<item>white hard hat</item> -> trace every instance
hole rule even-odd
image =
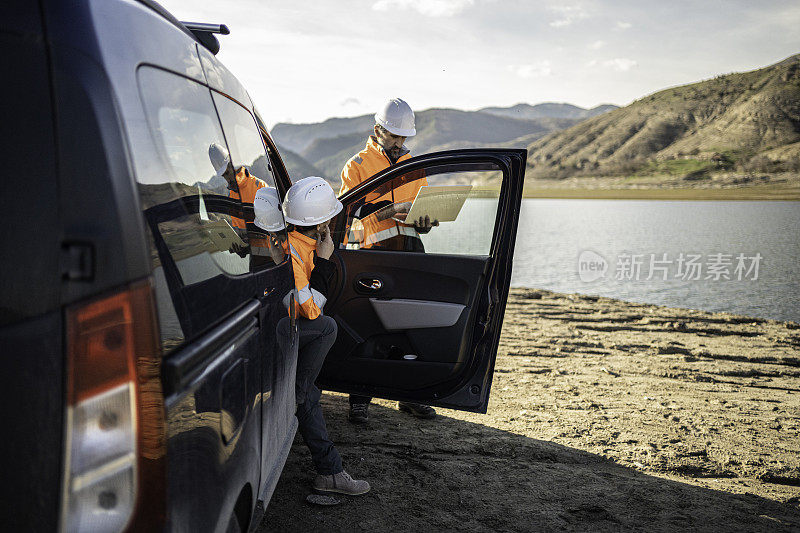
[[[414,113],[408,104],[403,99],[395,98],[388,101],[386,105],[375,114],[375,122],[391,133],[395,135],[406,137],[414,136],[416,134]]]
[[[267,186],[259,189],[256,193],[253,204],[255,213],[254,224],[259,228],[269,232],[275,232],[285,229],[285,224],[280,206],[280,199],[279,194],[276,188]]]
[[[294,184],[287,192],[283,208],[286,222],[303,226],[312,226],[326,221],[337,215],[342,209],[342,204],[337,198],[332,188],[322,177],[305,177]]]
[[[209,157],[216,172],[216,176],[221,177],[227,168],[230,162],[230,157],[226,148],[217,143],[213,143],[209,146],[208,153]]]

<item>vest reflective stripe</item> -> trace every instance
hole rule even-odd
[[[310,299],[313,298],[313,295],[309,286],[310,285],[306,285],[305,287],[298,289],[298,298],[297,300],[299,305],[303,305],[305,303]]]
[[[312,288],[311,291],[314,302],[316,303],[320,310],[322,310],[327,301],[326,297],[324,296],[317,290]]]
[[[399,235],[404,235],[417,238],[421,238],[414,228],[406,226],[395,226],[384,230],[383,230],[367,235],[364,244],[366,246],[372,245]]]
[[[298,260],[302,264],[304,263],[301,258],[299,254],[292,244],[289,244],[289,250],[293,257]]]
[[[294,289],[288,292],[283,299],[282,303],[288,311],[290,307],[291,297],[293,293],[295,296],[295,302],[300,305],[309,299],[307,294],[306,296],[306,300],[300,302],[300,294],[303,294],[303,290],[309,290],[308,286],[305,288],[300,290]],[[314,289],[310,289],[309,293],[314,302],[321,311],[328,300],[321,293]]]

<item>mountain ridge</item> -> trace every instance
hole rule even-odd
[[[745,169],[761,156],[759,169],[766,172],[780,170],[800,155],[800,53],[772,65],[751,71],[723,75],[690,84],[668,88],[645,96],[626,106],[586,120],[569,128],[549,134],[529,144],[528,177],[561,179],[572,176],[608,176],[663,170],[665,166],[686,167],[685,179],[699,179],[718,169]]]
[[[567,107],[548,108],[549,117],[528,118],[478,111],[465,111],[447,108],[432,108],[416,112],[417,135],[407,140],[406,145],[414,155],[448,149],[487,146],[502,146],[525,147],[532,141],[550,133],[576,124],[581,119],[564,116],[591,111],[568,104],[562,104]],[[284,158],[291,176],[302,176],[314,170],[331,182],[337,181],[340,171],[348,159],[363,148],[374,124],[374,119],[371,114],[346,118],[330,118],[320,123],[298,124],[279,123],[272,128],[271,135],[277,144],[290,155]]]
[[[583,119],[592,117],[618,108],[620,107],[613,104],[601,104],[591,108],[584,108],[567,103],[546,102],[534,105],[525,103],[520,103],[510,107],[505,108],[501,107],[485,107],[477,111],[515,118],[566,118]]]
[[[472,112],[438,107],[417,112],[417,135],[406,142],[413,155],[440,150],[483,146],[527,148],[529,153],[526,176],[529,180],[579,178],[636,178],[650,176],[654,185],[671,183],[694,187],[725,176],[736,178],[730,183],[748,183],[735,175],[800,173],[800,53],[765,67],[745,72],[727,74],[689,84],[671,87],[643,96],[625,107],[603,104],[588,109],[566,103],[549,102],[533,105],[522,103],[507,107],[486,107]],[[374,123],[372,114],[346,118],[332,118],[317,124],[278,124],[271,130],[276,142],[292,152],[299,166],[287,164],[293,177],[313,170],[335,184],[344,162],[362,149]]]

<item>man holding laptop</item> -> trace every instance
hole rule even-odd
[[[360,221],[363,228],[363,234],[360,239],[360,248],[375,248],[424,252],[419,235],[427,233],[439,223],[425,216],[413,221],[407,221],[406,217],[414,199],[421,187],[428,184],[423,174],[411,173],[398,179],[408,182],[393,186],[387,193],[371,193],[366,199],[367,203],[362,210]],[[341,174],[342,183],[339,196],[392,165],[411,158],[409,151],[404,145],[406,138],[416,134],[414,113],[404,100],[396,98],[389,101],[375,116],[376,123],[364,149],[346,163]]]
[[[439,222],[426,216],[413,221],[405,219],[420,188],[427,185],[427,179],[421,174],[411,173],[398,179],[406,183],[397,184],[395,179],[388,192],[379,191],[368,195],[359,215],[360,227],[358,240],[362,249],[378,249],[425,252],[419,234],[428,233]],[[410,159],[409,151],[404,145],[406,138],[416,134],[414,113],[404,100],[397,98],[390,100],[375,116],[375,124],[372,135],[368,138],[365,148],[346,163],[341,174],[342,184],[339,192],[340,196],[376,174],[397,163]],[[354,423],[368,423],[368,407],[371,397],[351,395],[349,420]],[[430,419],[436,416],[435,410],[429,406],[401,401],[398,408],[418,418]]]

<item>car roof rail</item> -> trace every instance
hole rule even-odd
[[[226,35],[230,34],[229,28],[224,24],[217,24],[201,23],[181,21],[181,24],[187,28],[203,46],[209,50],[212,54],[216,55],[220,49],[220,43],[214,34]]]
[[[216,33],[226,35],[230,33],[229,28],[223,24],[212,24],[185,22],[180,22],[165,8],[155,0],[137,0],[142,4],[153,10],[186,34],[196,40],[215,55],[217,54],[220,48],[219,42],[214,35]]]

